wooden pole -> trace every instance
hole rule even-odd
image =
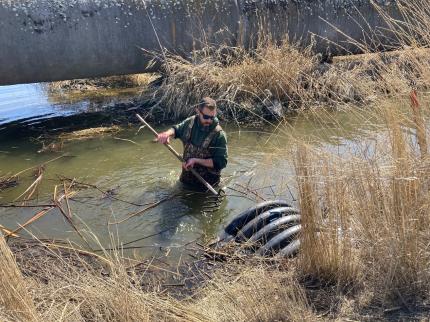
[[[218,194],[214,188],[203,178],[197,173],[195,169],[191,168],[190,170],[195,177],[210,191],[214,194],[218,196]],[[158,138],[158,134],[155,129],[154,129],[138,114],[136,114],[136,117],[146,126],[147,126],[150,131]],[[170,144],[166,143],[164,145],[173,153],[180,162],[184,162],[183,158],[182,157]]]

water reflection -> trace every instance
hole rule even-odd
[[[56,94],[49,92],[46,84],[18,84],[20,85],[0,86],[0,125],[13,122],[30,125],[49,118],[64,116],[68,116],[80,113],[93,113],[102,111],[119,103],[121,99],[125,100],[133,98],[140,92],[140,88],[134,88],[111,90],[100,90],[83,93],[77,92],[66,95]]]

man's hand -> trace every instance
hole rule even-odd
[[[213,168],[214,167],[213,160],[211,159],[204,159],[194,158],[190,158],[187,162],[183,163],[183,169],[188,171],[196,165],[198,165],[209,168]]]
[[[190,158],[188,161],[183,163],[183,169],[187,171],[189,171],[192,167],[193,169],[194,165],[198,164],[197,159],[195,158]]]
[[[170,129],[166,131],[158,134],[157,139],[158,142],[163,144],[167,144],[170,143],[170,137],[174,135],[174,130],[172,129]]]

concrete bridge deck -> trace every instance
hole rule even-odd
[[[369,41],[375,30],[383,34],[384,21],[369,0],[154,0],[0,0],[0,85],[137,73],[152,70],[158,66],[147,67],[151,57],[146,51],[158,51],[162,48],[186,56],[194,49],[201,48],[204,43],[216,45],[253,46],[260,30],[268,32],[276,39],[300,39],[305,46],[314,38],[316,50],[322,53],[330,52],[335,54],[360,51],[347,38],[336,30],[337,27],[359,42]],[[395,1],[378,0],[383,9],[395,17],[399,17]],[[391,40],[382,37],[381,45],[388,45]]]

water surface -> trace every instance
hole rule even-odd
[[[350,113],[333,113],[322,125],[321,118],[310,116],[288,120],[288,125],[277,127],[268,125],[264,130],[225,125],[229,142],[229,163],[223,174],[227,197],[216,212],[203,212],[208,195],[185,190],[177,181],[180,171],[180,164],[165,147],[152,142],[153,136],[146,128],[138,132],[137,126],[125,127],[118,133],[81,141],[66,141],[59,152],[41,152],[41,140],[25,135],[4,137],[0,143],[0,176],[12,175],[24,169],[38,165],[62,155],[65,156],[45,165],[43,180],[30,204],[50,204],[57,184],[57,193],[63,188],[61,178],[68,178],[97,187],[80,190],[69,202],[74,223],[90,241],[93,248],[124,244],[128,247],[138,247],[133,253],[144,257],[164,253],[178,254],[186,245],[196,240],[212,238],[238,213],[264,199],[286,199],[296,206],[293,167],[285,154],[291,144],[288,132],[293,131],[302,139],[317,138],[318,143],[333,149],[351,145],[369,129]],[[87,112],[90,100],[83,97],[77,100],[59,102],[47,96],[39,84],[0,87],[0,119],[6,129],[12,122],[24,124],[59,115],[63,116]],[[69,239],[83,246],[82,241],[61,213],[56,208],[20,233],[26,235],[34,235],[40,238],[54,238]],[[17,228],[42,208],[0,208],[0,224],[11,229]],[[0,192],[0,204],[11,203],[24,192],[36,178],[31,170],[22,175],[18,186]],[[127,217],[145,208],[148,204],[170,198],[152,209],[124,221]],[[92,109],[102,108],[106,98],[91,104]],[[176,141],[172,143],[178,151],[182,151],[181,143]],[[348,131],[338,130],[336,126],[340,121]],[[162,132],[167,126],[156,128]],[[49,144],[51,139],[46,139],[44,144]],[[326,125],[333,121],[333,128]]]

